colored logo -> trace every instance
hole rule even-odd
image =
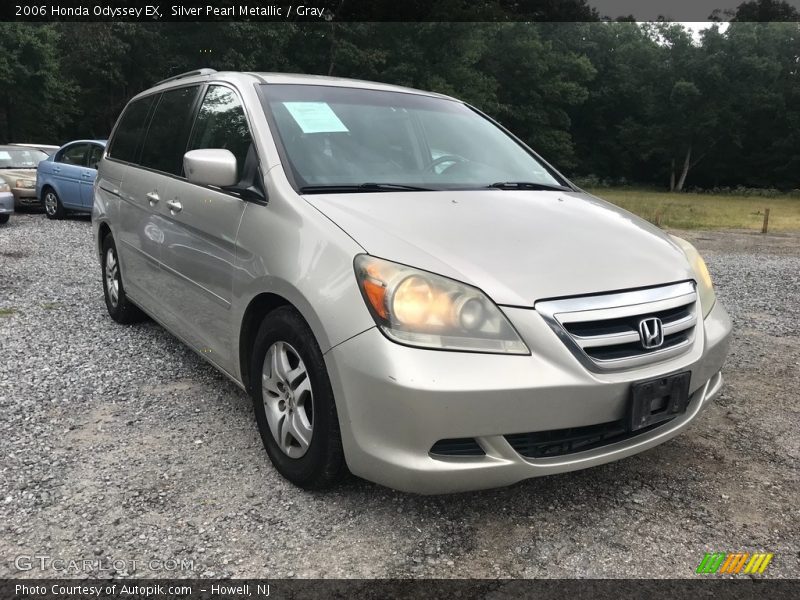
[[[725,574],[748,574],[763,573],[773,558],[773,553],[749,553],[745,552],[731,553],[718,552],[716,553],[706,553],[696,570],[697,573],[701,573],[708,574],[712,573]]]

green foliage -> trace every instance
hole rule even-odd
[[[58,114],[68,120],[78,112],[74,102],[74,81],[61,75],[58,49],[59,33],[54,25],[31,25],[19,23],[0,22],[0,104],[0,136],[7,139],[21,139],[28,135],[41,135],[48,139],[59,136],[61,132],[61,121],[42,117],[48,114]]]
[[[522,0],[512,4],[531,16],[531,22],[503,22],[497,19],[509,2],[449,0],[436,4],[413,1],[410,5],[455,22],[186,23],[176,24],[118,23],[0,24],[0,141],[61,142],[78,137],[106,137],[128,98],[163,78],[203,66],[224,70],[298,72],[367,79],[436,91],[463,99],[501,122],[568,175],[617,184],[631,182],[678,189],[728,187],[792,189],[800,187],[800,26],[796,23],[745,23],[753,11],[785,13],[788,9],[776,0],[754,0],[739,7],[736,20],[726,29],[710,27],[697,39],[678,23],[589,22],[535,23],[536,16],[557,4],[565,19],[593,22],[598,16],[584,1]],[[476,23],[456,22],[477,9],[495,22]],[[333,9],[354,10],[355,5],[331,0]]]
[[[744,22],[750,21],[755,22],[797,21],[800,14],[796,8],[784,0],[750,0],[739,5],[734,14],[732,20]]]
[[[505,24],[496,29],[480,66],[496,82],[494,98],[489,99],[483,107],[517,135],[555,163],[567,169],[575,165],[573,143],[570,133],[571,119],[568,110],[585,102],[588,96],[586,85],[594,76],[596,72],[589,59],[560,42],[552,25],[535,28],[523,23]]]
[[[798,71],[800,28],[797,23],[736,23],[732,23],[724,33],[716,26],[704,31],[699,41],[694,41],[680,24],[661,23],[642,26],[626,23],[588,24],[580,41],[598,74],[588,85],[589,99],[573,111],[574,131],[579,164],[572,174],[597,174],[610,181],[621,179],[682,189],[685,185],[705,187],[730,186],[797,188],[800,178],[800,131],[796,126],[800,117],[800,77]]]

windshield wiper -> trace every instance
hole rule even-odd
[[[541,183],[518,181],[520,182],[511,181],[507,182],[497,182],[485,187],[489,188],[505,190],[530,190],[553,191],[564,191],[569,192],[573,191],[572,189],[562,186]]]
[[[385,183],[377,183],[369,182],[367,183],[363,183],[358,186],[362,189],[389,190],[408,191],[435,191],[431,188],[403,184]]]
[[[318,193],[352,193],[369,192],[392,191],[435,191],[430,188],[400,184],[386,183],[375,183],[369,182],[360,184],[338,184],[316,185],[303,186],[299,190],[300,193],[307,193],[311,194]]]

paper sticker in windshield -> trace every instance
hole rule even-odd
[[[11,159],[11,155],[8,152],[4,151],[0,151],[0,160],[9,160]]]
[[[328,104],[324,102],[283,102],[283,104],[300,127],[304,133],[320,133],[347,132],[349,131]]]

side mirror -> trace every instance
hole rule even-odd
[[[190,182],[203,185],[209,185],[222,188],[235,185],[238,181],[236,157],[227,149],[213,148],[215,149],[199,149],[186,152],[184,156],[184,170],[186,177]]]

